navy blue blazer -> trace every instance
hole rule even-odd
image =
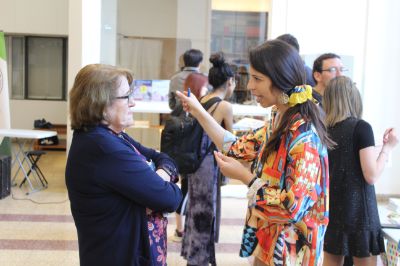
[[[178,207],[182,196],[179,187],[171,182],[166,182],[150,168],[142,156],[136,153],[127,141],[113,134],[106,128],[99,126],[86,131],[75,130],[68,156],[65,176],[72,213],[78,233],[79,253],[81,266],[105,265],[152,265],[150,253],[147,225],[146,207],[154,211],[172,212]],[[156,167],[166,164],[176,169],[174,162],[167,155],[145,147],[125,135],[141,154],[155,163]]]

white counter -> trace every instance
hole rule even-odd
[[[5,137],[15,138],[24,139],[38,139],[50,137],[58,135],[56,131],[41,130],[37,130],[17,129],[0,129],[0,136]]]
[[[133,109],[135,113],[170,113],[171,111],[168,105],[168,102],[158,102],[152,101],[154,102],[135,101],[136,105]],[[259,106],[251,105],[232,104],[233,108],[233,115],[254,116],[264,116],[270,114],[270,108],[264,108]]]

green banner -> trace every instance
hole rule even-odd
[[[6,61],[6,54],[5,43],[4,32],[0,31],[0,58]]]
[[[0,145],[0,155],[6,155],[10,156],[11,154],[11,145],[10,138],[6,137],[4,137]]]
[[[8,88],[7,75],[6,52],[4,32],[0,31],[0,129],[10,129],[10,118]],[[0,155],[11,155],[11,143],[9,137],[0,137]]]

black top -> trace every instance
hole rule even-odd
[[[312,91],[312,95],[314,99],[318,102],[319,106],[321,106],[322,109],[322,102],[323,98],[321,94],[319,94],[314,88]]]
[[[316,85],[315,80],[314,82],[312,70],[309,66],[305,65],[304,66],[306,74],[306,81],[307,85],[309,85],[313,87]]]
[[[373,132],[371,127],[366,121],[353,118],[349,118],[328,129],[328,132],[333,141],[337,143],[336,147],[328,152],[329,160],[330,183],[329,222],[326,234],[324,240],[324,251],[337,255],[361,257],[366,257],[382,253],[385,249],[378,211],[374,186],[367,183],[364,178],[361,167],[359,154],[360,150],[375,145]]]
[[[367,230],[380,227],[377,205],[374,186],[367,183],[364,178],[361,167],[360,160],[359,151],[364,148],[374,146],[374,136],[371,126],[363,120],[358,120],[353,118],[349,118],[328,129],[330,136],[337,144],[335,148],[329,151],[330,189],[330,219],[329,226],[344,230],[361,229]]]

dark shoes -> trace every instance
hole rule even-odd
[[[171,238],[172,241],[177,242],[182,242],[183,232],[181,232],[176,229],[173,236]]]

